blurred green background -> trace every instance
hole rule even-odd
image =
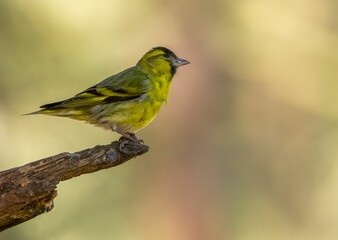
[[[143,54],[152,47],[161,45],[172,49],[178,56],[188,59],[193,64],[180,68],[174,80],[168,102],[154,122],[138,134],[151,148],[150,152],[118,167],[69,180],[60,184],[54,210],[2,233],[0,239],[51,240],[123,239],[134,240],[186,240],[233,239],[237,240],[292,239],[337,239],[338,233],[338,41],[337,2],[333,0],[300,0],[178,1],[132,0],[93,1],[1,0],[0,8],[0,169],[4,170],[65,151],[73,152],[117,139],[118,135],[72,120],[43,116],[19,116],[37,109],[40,105],[67,98],[111,75],[135,64]]]

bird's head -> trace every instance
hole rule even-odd
[[[150,71],[156,74],[165,74],[170,73],[171,77],[175,74],[178,67],[185,65],[190,63],[190,62],[184,59],[177,57],[175,53],[168,49],[164,47],[155,47],[146,53],[140,60],[137,64],[139,66],[143,68],[147,71]]]

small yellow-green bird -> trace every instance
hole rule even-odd
[[[110,77],[70,98],[65,100],[40,106],[41,110],[28,114],[42,114],[65,117],[84,121],[91,124],[115,131],[129,139],[134,140],[134,133],[148,125],[158,113],[161,107],[167,100],[168,94],[173,77],[175,75],[177,68],[190,63],[189,61],[179,58],[170,50],[164,47],[155,47],[149,51],[140,59],[136,65]]]

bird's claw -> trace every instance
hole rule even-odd
[[[138,139],[134,133],[131,133],[127,132],[122,135],[119,140],[120,144],[119,145],[119,150],[124,153],[130,153],[130,149],[128,148],[132,147],[129,145],[143,145],[144,143],[145,142],[141,139]]]

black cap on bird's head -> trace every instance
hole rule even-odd
[[[172,62],[175,67],[179,67],[190,63],[190,62],[184,59],[180,58],[177,57],[176,54],[167,48],[163,47],[156,47],[152,49],[155,50],[160,50],[164,52],[164,57],[165,57],[172,60]]]
[[[149,63],[149,62],[153,62],[154,59],[158,59],[165,60],[170,65],[171,69],[171,74],[173,75],[175,74],[178,67],[185,65],[190,63],[190,62],[184,59],[177,57],[176,54],[167,48],[163,47],[159,46],[161,47],[157,47],[153,48],[145,54],[139,62],[145,61]]]

